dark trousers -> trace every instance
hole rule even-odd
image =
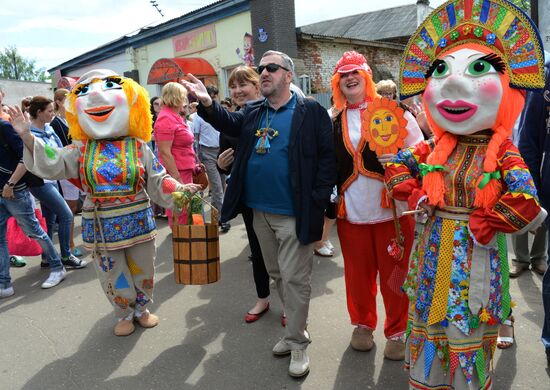
[[[253,275],[258,298],[266,298],[270,295],[269,280],[269,275],[266,269],[260,246],[253,227],[253,210],[245,206],[243,206],[242,216],[244,221],[252,256],[252,261]]]

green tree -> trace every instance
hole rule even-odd
[[[36,68],[36,61],[33,59],[28,59],[21,56],[14,45],[10,47],[4,48],[4,52],[0,52],[0,78],[28,81],[47,81],[49,77],[46,72],[46,68]]]
[[[520,8],[524,11],[529,15],[530,15],[531,1],[529,0],[511,0],[512,3]]]

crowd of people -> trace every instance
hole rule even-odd
[[[280,317],[285,334],[272,348],[273,355],[290,355],[288,374],[296,378],[306,375],[311,367],[306,348],[312,340],[307,329],[314,255],[331,257],[336,249],[329,239],[334,223],[343,257],[347,307],[351,325],[350,346],[363,353],[372,350],[378,315],[376,301],[379,283],[385,311],[385,359],[406,361],[412,388],[490,388],[493,382],[490,366],[496,348],[507,349],[514,343],[514,319],[508,280],[530,269],[543,276],[544,319],[542,341],[550,364],[550,274],[547,270],[548,232],[544,224],[549,206],[546,153],[550,106],[548,98],[550,57],[528,46],[534,59],[528,69],[506,66],[517,59],[493,46],[496,38],[488,34],[475,34],[475,38],[454,35],[455,44],[449,48],[440,40],[438,51],[408,45],[398,84],[391,80],[375,80],[365,57],[356,51],[345,52],[335,64],[331,80],[333,106],[328,110],[293,86],[295,66],[288,54],[272,50],[263,53],[257,68],[241,65],[232,71],[227,82],[231,97],[220,101],[218,89],[188,74],[185,79],[165,84],[160,95],[149,100],[140,87],[108,70],[91,71],[81,77],[73,91],[57,90],[52,98],[35,96],[3,112],[1,140],[6,153],[0,153],[0,299],[15,294],[8,267],[25,265],[24,259],[8,254],[5,221],[12,215],[26,235],[37,240],[43,251],[43,266],[52,271],[41,287],[52,288],[65,278],[67,269],[87,266],[73,240],[74,219],[79,199],[84,195],[82,226],[85,248],[91,251],[101,284],[118,320],[113,333],[126,337],[135,330],[134,321],[146,328],[157,326],[159,319],[147,310],[153,297],[156,217],[167,215],[169,223],[187,224],[186,211],[173,218],[171,192],[184,189],[193,192],[202,189],[192,181],[198,169],[206,169],[212,206],[220,211],[220,230],[227,233],[232,219],[241,214],[245,224],[257,298],[243,318],[248,324],[259,320],[269,309],[271,280],[285,309]],[[130,105],[130,112],[118,111],[110,123],[93,106],[93,95]],[[124,150],[122,161],[134,176],[121,178],[111,170],[98,179],[95,170],[106,168],[100,156],[113,160]],[[129,221],[139,221],[141,229],[113,233],[110,228]],[[48,228],[44,232],[34,211],[32,196],[39,201]],[[513,234],[515,260],[508,264],[505,234]],[[519,22],[529,24],[531,20],[512,7]],[[533,249],[529,251],[528,232],[536,233]],[[53,247],[53,232],[58,230],[59,252]]]

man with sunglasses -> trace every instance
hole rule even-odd
[[[332,126],[331,121],[325,109],[312,99],[305,99],[290,90],[290,86],[294,76],[294,65],[289,56],[281,52],[267,51],[261,59],[257,70],[260,76],[260,90],[265,99],[249,103],[241,111],[230,113],[210,98],[204,85],[192,75],[183,83],[191,94],[199,100],[198,114],[215,127],[230,136],[239,137],[239,147],[236,154],[222,209],[222,220],[230,220],[238,214],[240,206],[244,204],[254,210],[254,229],[258,237],[267,270],[275,282],[286,313],[285,335],[273,348],[273,355],[291,355],[289,374],[294,377],[301,377],[309,373],[309,359],[305,351],[311,341],[306,329],[311,289],[311,277],[313,258],[313,244],[322,237],[324,210],[336,181],[336,173]]]

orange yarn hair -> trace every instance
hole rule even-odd
[[[524,106],[524,97],[521,91],[510,87],[508,73],[504,72],[500,77],[503,93],[496,119],[492,127],[493,133],[489,142],[483,164],[484,172],[494,172],[497,168],[497,155],[501,145],[505,139],[511,136],[513,127]],[[457,136],[447,131],[436,124],[428,110],[426,110],[427,120],[437,139],[434,151],[427,157],[427,163],[433,165],[443,165],[448,159],[457,144]],[[435,171],[427,174],[423,180],[423,188],[428,196],[429,204],[441,207],[445,205],[444,199],[445,189],[443,172]],[[500,181],[493,179],[482,189],[476,187],[484,177],[480,176],[476,182],[474,206],[485,208],[492,208],[498,200],[502,189]],[[479,44],[467,43],[444,53],[448,54],[464,48],[468,48],[479,51],[485,54],[494,53],[488,48]],[[427,107],[426,103],[423,98],[424,107]]]
[[[122,78],[122,87],[125,92],[130,109],[129,114],[129,132],[128,136],[138,138],[146,142],[151,140],[152,118],[148,94],[146,89],[130,78]],[[66,118],[69,128],[69,133],[72,139],[84,141],[90,138],[84,131],[79,123],[76,111],[76,101],[77,97],[73,90],[67,96],[68,107],[66,111]]]
[[[346,105],[347,100],[345,96],[340,89],[339,84],[341,78],[341,74],[337,72],[333,75],[331,79],[331,83],[333,95],[333,99],[334,105],[339,111],[343,110]],[[358,70],[357,72],[362,75],[365,80],[365,96],[369,102],[379,95],[376,93],[376,87],[372,79],[365,70]]]

